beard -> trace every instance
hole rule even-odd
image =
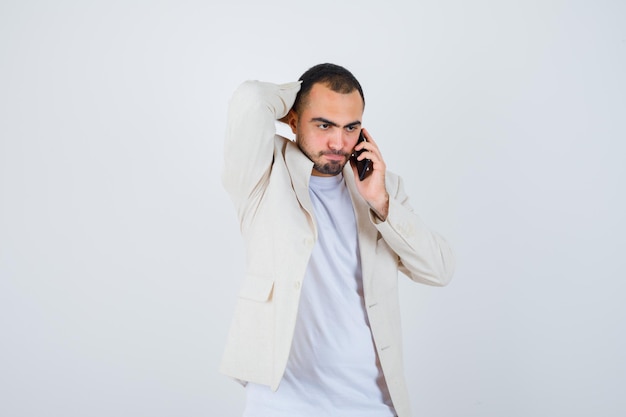
[[[314,169],[323,174],[332,175],[337,175],[342,172],[345,165],[348,161],[348,156],[344,152],[338,151],[329,151],[327,152],[320,152],[318,160],[313,160],[314,164]],[[332,161],[324,163],[320,163],[322,156],[327,154],[331,154],[344,156],[345,158],[344,162],[338,161]]]
[[[314,169],[323,174],[332,175],[332,176],[337,175],[342,172],[343,168],[345,165],[345,163],[338,163],[332,162],[334,163],[318,164],[314,164]]]
[[[325,151],[321,151],[316,154],[313,153],[300,144],[298,144],[300,149],[313,163],[313,169],[324,175],[337,175],[341,173],[344,167],[349,160],[350,155],[340,150],[335,151],[331,150]],[[322,161],[324,155],[339,155],[345,157],[344,161]]]

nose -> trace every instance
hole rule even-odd
[[[344,140],[344,132],[340,130],[339,130],[329,138],[329,140],[328,145],[330,149],[335,150],[340,150],[343,148]]]

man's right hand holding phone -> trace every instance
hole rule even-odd
[[[385,185],[385,178],[386,166],[379,149],[376,143],[369,134],[366,129],[362,129],[359,140],[354,149],[355,152],[350,161],[355,177],[357,189],[380,220],[385,221],[388,215],[389,197]],[[370,160],[369,164],[362,162],[364,159]],[[359,171],[359,166],[361,169],[361,174]]]

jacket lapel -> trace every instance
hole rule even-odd
[[[291,182],[297,198],[300,204],[308,214],[313,229],[317,235],[316,227],[314,221],[313,208],[309,192],[309,182],[313,166],[313,162],[305,155],[293,141],[287,141],[285,148],[285,162],[291,178]]]
[[[361,265],[364,289],[366,294],[371,287],[371,280],[373,276],[373,270],[374,264],[370,261],[375,259],[375,253],[378,231],[372,224],[370,217],[370,209],[368,205],[357,190],[353,171],[349,162],[344,168],[343,175],[351,196],[355,214],[358,234]]]

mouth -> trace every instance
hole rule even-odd
[[[340,151],[335,151],[337,152],[324,152],[320,155],[332,162],[342,162],[346,160],[350,156]]]
[[[328,160],[332,162],[341,162],[345,160],[347,158],[343,155],[337,154],[325,154],[324,157]]]

